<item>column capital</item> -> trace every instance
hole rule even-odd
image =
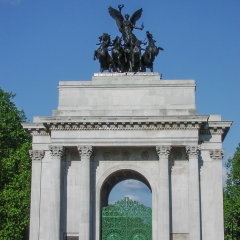
[[[188,145],[190,146],[186,146],[186,152],[189,158],[190,157],[199,157],[197,156],[201,153],[200,152],[201,149],[199,145]]]
[[[220,149],[216,149],[212,150],[209,150],[210,157],[214,160],[222,160],[224,154],[224,150]]]
[[[61,157],[59,158],[63,157],[65,149],[65,147],[61,146],[56,146],[50,145],[52,146],[49,146],[50,153],[52,157]]]
[[[92,153],[92,146],[77,146],[77,150],[78,148],[80,158],[83,157],[91,157]]]
[[[45,154],[45,151],[43,150],[29,150],[29,154],[33,162],[34,161],[42,161],[43,158]]]
[[[156,146],[156,150],[159,157],[160,158],[162,156],[168,157],[170,155],[171,149],[172,147],[169,145],[162,145],[160,146]]]

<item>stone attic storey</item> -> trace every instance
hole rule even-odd
[[[59,102],[58,109],[53,111],[52,116],[46,117],[34,117],[33,123],[22,123],[23,127],[31,134],[33,139],[31,152],[32,164],[31,214],[30,223],[30,240],[56,240],[61,239],[100,240],[103,232],[101,212],[103,207],[107,206],[109,193],[116,184],[127,179],[136,179],[146,184],[152,192],[152,240],[224,240],[223,221],[222,166],[222,143],[232,123],[231,121],[222,121],[220,115],[198,115],[195,103],[195,95],[196,85],[194,80],[161,80],[158,72],[144,73],[95,73],[91,81],[59,81]],[[120,232],[112,235],[117,236]]]

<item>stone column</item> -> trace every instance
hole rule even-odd
[[[78,146],[78,149],[81,160],[81,191],[80,208],[80,216],[79,235],[79,239],[91,240],[90,239],[90,159],[92,152],[92,147],[90,146]]]
[[[200,152],[200,148],[197,144],[196,146],[186,146],[186,152],[188,156],[189,160],[189,195],[188,193],[189,199],[189,239],[200,240],[200,230],[201,232],[200,225],[200,207],[199,186],[199,170],[198,157]]]
[[[30,224],[30,232],[29,239],[32,240],[37,240],[39,239],[40,229],[40,209],[41,201],[40,203],[41,197],[41,184],[42,164],[42,160],[45,154],[45,151],[41,150],[30,150],[29,153],[32,160],[32,164],[31,189],[31,195]]]
[[[224,152],[224,151],[220,149],[218,150],[210,150],[209,153],[212,160],[213,174],[213,190],[214,204],[213,208],[214,216],[214,230],[213,228],[214,235],[214,239],[224,240],[224,230],[223,225],[224,227],[223,208],[223,200],[222,179],[222,160]]]
[[[158,239],[170,240],[170,219],[169,215],[170,211],[169,194],[169,161],[168,161],[171,148],[171,146],[157,146],[156,149],[157,153],[159,157],[159,182],[158,203]]]
[[[52,166],[52,176],[51,180],[52,192],[52,200],[51,205],[52,215],[51,219],[52,229],[52,239],[57,239],[61,240],[62,239],[61,228],[60,230],[61,224],[60,214],[61,208],[60,210],[61,194],[61,160],[64,154],[65,147],[61,146],[50,146],[49,148],[52,159],[51,168]]]

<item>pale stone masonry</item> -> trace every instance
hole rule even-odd
[[[30,240],[63,240],[67,239],[92,240],[101,240],[101,207],[108,205],[108,196],[114,186],[121,181],[128,179],[136,179],[146,184],[152,192],[152,240],[224,240],[223,223],[222,168],[222,143],[232,123],[231,121],[222,121],[220,115],[198,115],[195,103],[195,91],[196,85],[194,80],[161,80],[159,73],[95,73],[91,81],[65,81],[59,82],[59,102],[58,107],[50,117],[34,117],[33,123],[22,123],[23,127],[32,135],[32,149],[30,153],[32,160],[32,180],[30,230]]]

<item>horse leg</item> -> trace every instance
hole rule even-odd
[[[150,71],[153,72],[153,62],[150,67]]]
[[[132,72],[132,63],[133,62],[129,61],[129,72]]]
[[[94,53],[93,60],[96,60],[96,55],[97,51],[95,49]]]
[[[127,61],[128,55],[127,57],[128,54],[125,50],[124,55],[125,59],[125,63],[127,63]]]
[[[146,69],[143,59],[141,59],[141,72],[146,72]]]
[[[132,67],[134,67],[135,66],[134,55],[133,49],[131,50],[132,54]]]

